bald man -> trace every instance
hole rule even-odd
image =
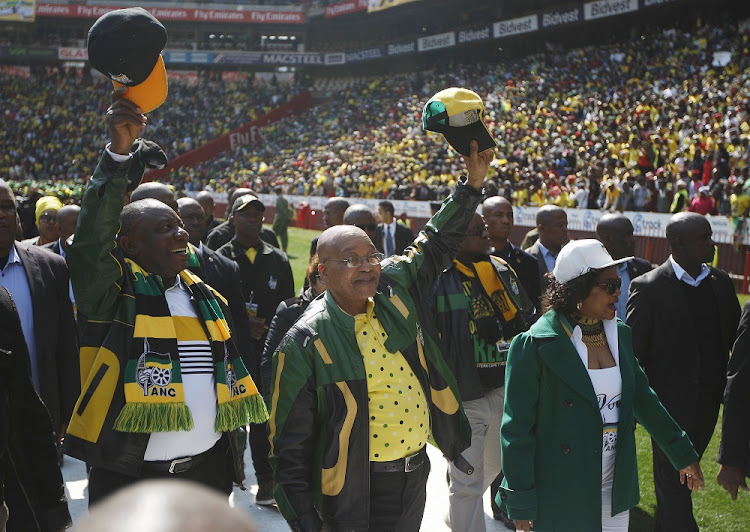
[[[509,239],[511,233],[514,227],[513,207],[507,199],[501,196],[493,196],[485,200],[482,206],[482,216],[487,226],[491,244],[494,249],[491,254],[499,257],[506,261],[515,271],[522,286],[537,310],[540,311],[540,282],[537,259],[513,244]]]
[[[171,188],[163,184],[155,182],[142,183],[132,191],[130,198],[131,203],[142,199],[151,198],[160,201],[170,207],[173,211],[178,212],[178,205],[173,192]]]
[[[562,247],[568,242],[567,221],[567,215],[563,209],[554,205],[544,205],[537,211],[536,222],[539,239],[525,251],[537,259],[539,277],[542,294],[547,284],[545,275],[554,270],[556,259]]]
[[[465,473],[472,468],[461,454],[470,443],[469,425],[462,408],[456,382],[442,355],[441,342],[428,301],[437,278],[454,260],[481,197],[481,185],[493,155],[490,150],[477,154],[477,143],[473,140],[471,156],[467,157],[468,179],[461,178],[454,192],[418,237],[406,261],[402,256],[384,261],[366,232],[354,226],[340,225],[328,229],[319,237],[318,248],[320,277],[328,291],[313,301],[282,341],[273,357],[271,419],[268,423],[276,502],[293,530],[320,531],[324,525],[326,530],[418,530],[423,517],[429,461],[425,449],[429,429],[444,455]]]
[[[626,317],[626,308],[629,292],[629,288],[632,280],[652,270],[652,265],[647,260],[635,257],[635,241],[633,225],[627,217],[620,213],[610,213],[601,217],[596,227],[597,239],[603,244],[613,259],[617,260],[627,257],[633,258],[617,266],[617,271],[621,281],[621,295],[616,304],[616,316],[624,321]]]
[[[702,215],[684,212],[672,216],[665,229],[672,254],[662,265],[632,281],[627,306],[627,323],[632,329],[634,350],[649,379],[651,386],[671,415],[688,435],[699,455],[703,454],[714,431],[725,385],[729,352],[734,342],[740,315],[740,309],[732,281],[726,273],[706,264],[712,262],[715,250],[710,223]],[[680,483],[679,475],[656,444],[652,444],[655,488],[657,501],[656,530],[699,531],[693,515],[690,489]]]
[[[210,232],[205,242],[206,246],[214,250],[217,250],[224,245],[230,242],[235,237],[235,228],[234,223],[230,216],[226,221],[220,224]],[[260,239],[274,247],[279,248],[279,242],[274,232],[270,228],[262,227],[260,234]],[[232,207],[240,197],[251,194],[255,195],[251,189],[247,188],[238,188],[231,194],[229,206]]]
[[[323,221],[325,229],[344,224],[343,220],[344,214],[350,205],[348,201],[343,198],[337,197],[332,197],[327,200],[324,206],[323,213]],[[311,257],[316,253],[318,240],[317,236],[311,241],[310,256]]]
[[[215,209],[215,203],[212,194],[208,191],[199,191],[195,198],[195,200],[200,204],[204,211],[206,216],[206,231],[202,239],[205,243],[208,235],[212,230],[220,225],[224,221],[214,217]]]
[[[366,205],[360,204],[355,204],[347,208],[344,214],[343,221],[344,225],[350,225],[355,226],[363,230],[375,245],[376,237],[377,223],[373,213]]]

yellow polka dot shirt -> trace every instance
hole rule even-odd
[[[411,455],[420,450],[427,442],[430,421],[428,408],[421,385],[400,351],[392,354],[384,346],[387,336],[374,312],[374,303],[370,299],[366,313],[354,316],[356,339],[363,358],[366,373],[369,399],[369,409],[370,461],[391,461]]]

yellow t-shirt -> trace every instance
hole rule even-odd
[[[384,346],[387,336],[374,312],[374,302],[370,299],[366,313],[355,316],[355,332],[358,345],[363,358],[367,379],[369,402],[369,461],[389,461],[399,459],[417,452],[426,444],[430,425],[429,412],[425,396],[419,381],[400,352],[390,353]]]

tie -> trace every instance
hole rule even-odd
[[[387,258],[394,254],[395,245],[393,239],[393,237],[390,231],[390,225],[386,225],[385,246],[385,254]]]

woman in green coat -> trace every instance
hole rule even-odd
[[[507,361],[505,403],[501,432],[502,466],[505,476],[497,502],[505,507],[518,530],[567,531],[628,531],[628,510],[638,504],[639,494],[634,432],[636,418],[658,443],[690,489],[703,488],[703,476],[692,443],[663,407],[652,389],[633,352],[630,328],[615,317],[615,305],[621,294],[616,265],[633,257],[614,261],[598,240],[579,240],[566,245],[558,256],[552,279],[543,298],[544,314],[528,331],[517,336],[512,343]]]

